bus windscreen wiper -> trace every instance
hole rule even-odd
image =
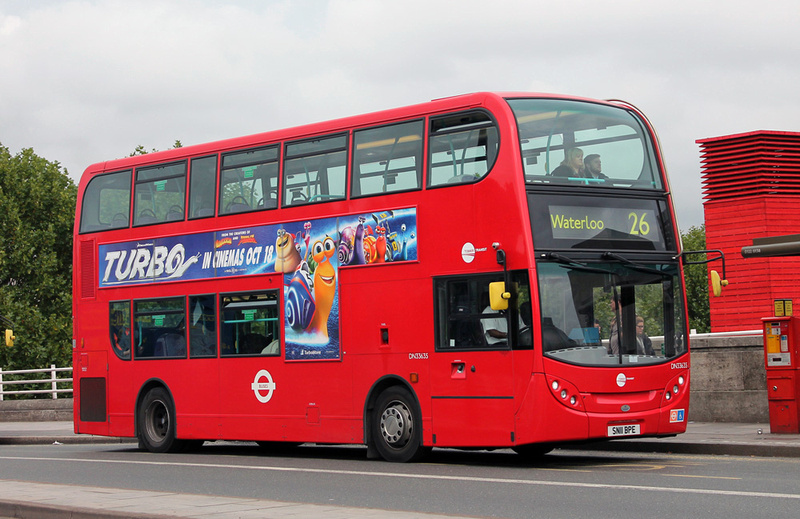
[[[620,255],[610,252],[605,252],[601,255],[603,259],[609,259],[618,261],[635,270],[642,272],[654,274],[667,278],[671,278],[672,276],[659,270],[632,261]]]
[[[572,259],[566,256],[553,252],[549,252],[540,254],[540,258],[551,260],[571,267],[580,270],[595,273],[617,275],[612,271],[598,268],[590,267],[585,264]]]

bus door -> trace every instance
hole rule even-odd
[[[435,279],[436,301],[437,347],[431,363],[432,422],[435,446],[468,446],[507,445],[513,441],[515,401],[514,363],[516,351],[511,346],[530,339],[530,332],[519,318],[519,306],[530,299],[520,296],[519,283],[507,311],[493,311],[489,304],[489,282],[502,280],[502,274]],[[523,289],[527,295],[527,282]]]
[[[270,417],[279,414],[275,410],[276,401],[274,394],[280,382],[280,371],[283,365],[280,356],[280,331],[279,290],[271,289],[226,293],[220,294],[220,390],[222,427],[227,437],[245,440],[265,439],[264,432],[270,430]],[[273,280],[268,280],[269,284],[278,284]]]

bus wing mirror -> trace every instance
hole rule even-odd
[[[716,270],[712,270],[710,274],[711,278],[712,292],[715,297],[719,297],[722,292],[722,287],[727,286],[729,281],[721,278],[719,274]]]
[[[493,310],[497,311],[508,310],[508,301],[511,297],[510,293],[506,291],[505,282],[499,281],[501,282],[493,282],[489,284],[490,305]]]

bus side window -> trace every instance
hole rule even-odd
[[[265,292],[226,294],[220,295],[221,319],[221,336],[221,356],[253,355],[276,356],[280,354],[280,337],[282,328],[279,322],[278,299],[278,291],[273,290]]]
[[[437,279],[433,282],[436,295],[437,350],[444,351],[452,349],[484,349],[507,345],[507,341],[497,339],[489,335],[489,329],[495,329],[495,320],[505,320],[505,314],[486,310],[489,304],[488,286],[490,281],[498,281],[496,276],[480,275]]]
[[[122,301],[120,302],[111,302],[109,306],[109,334],[113,352],[121,359],[130,361],[131,355],[130,301]]]
[[[346,192],[347,134],[286,144],[285,150],[283,207],[345,199]]]
[[[220,173],[220,190],[219,215],[231,214],[277,208],[278,192],[278,146],[264,147],[223,155]]]
[[[216,299],[215,295],[189,296],[189,310],[188,314],[189,322],[189,341],[190,357],[194,358],[199,357],[215,357],[217,350],[217,322]]]
[[[430,126],[428,185],[432,187],[450,184],[457,184],[475,182],[484,177],[491,169],[497,157],[499,148],[498,131],[494,121],[484,112],[469,112],[449,115],[431,119]]]
[[[436,340],[436,351],[446,351],[457,349],[487,349],[506,348],[510,345],[515,349],[529,349],[533,348],[531,303],[527,274],[523,272],[514,272],[507,287],[512,294],[507,311],[495,311],[490,307],[489,283],[500,281],[503,274],[483,274],[434,279]]]
[[[189,199],[189,218],[197,218],[210,217],[214,216],[214,210],[216,194],[216,176],[217,156],[212,156],[191,160]]]
[[[377,195],[387,193],[421,189],[422,165],[422,147],[423,121],[420,120],[362,130],[354,132],[354,152],[352,173],[353,177],[351,188],[353,197]]]
[[[186,184],[186,161],[175,163],[137,169],[134,191],[134,226],[145,225],[170,221],[182,221],[184,217]]]
[[[130,211],[131,185],[131,170],[96,176],[89,183],[85,191],[81,205],[80,233],[92,232],[102,230],[116,229],[128,227],[128,220]]]
[[[146,300],[139,300],[134,302],[133,337],[134,359],[161,357],[186,358],[185,328],[186,318],[184,297],[177,298]]]

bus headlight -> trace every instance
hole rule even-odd
[[[560,402],[571,409],[580,410],[584,410],[583,404],[583,400],[577,388],[572,384],[562,379],[547,375],[548,384],[554,397]]]
[[[688,372],[684,372],[683,374],[676,376],[666,384],[663,395],[662,406],[665,406],[680,395],[684,394],[688,389]]]

